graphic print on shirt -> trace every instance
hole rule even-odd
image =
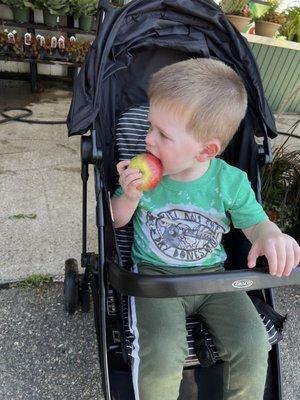
[[[205,258],[219,245],[223,234],[227,230],[221,224],[212,220],[205,215],[205,212],[201,213],[199,209],[196,210],[176,208],[170,208],[166,211],[162,211],[156,214],[146,211],[146,224],[147,230],[150,234],[149,241],[153,251],[160,257],[183,262],[196,262]]]

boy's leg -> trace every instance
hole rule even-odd
[[[199,312],[212,335],[220,356],[225,361],[224,370],[224,400],[263,400],[264,389],[266,379],[268,352],[271,347],[269,344],[266,330],[258,313],[251,300],[245,292],[239,292],[237,293],[222,293],[206,296],[204,300],[199,308]]]
[[[132,297],[128,299],[130,309],[129,316],[130,327],[135,338],[133,343],[132,360],[132,372],[135,400],[177,400],[182,376],[183,365],[188,352],[185,311],[182,299],[178,298],[165,299],[137,298]]]

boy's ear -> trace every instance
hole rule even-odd
[[[217,139],[213,139],[205,143],[201,146],[201,149],[196,157],[197,160],[201,162],[203,162],[215,157],[220,151],[221,149],[221,145],[219,140]]]

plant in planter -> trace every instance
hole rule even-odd
[[[281,2],[282,1],[276,0],[269,0],[265,3],[268,5],[268,10],[262,16],[258,17],[254,17],[255,21],[255,31],[257,35],[272,37],[274,36],[286,19],[285,12],[278,12],[278,8]]]
[[[43,9],[43,13],[44,19],[45,24],[49,26],[54,27],[57,25],[58,16],[67,14],[69,10],[69,1],[67,0],[43,0],[41,8]]]
[[[66,50],[68,54],[68,61],[72,62],[83,63],[85,60],[87,54],[91,45],[90,41],[76,40],[74,37],[74,41],[72,37],[70,38],[66,38]]]
[[[241,32],[242,32],[245,27],[250,23],[251,17],[250,19],[251,14],[250,9],[248,5],[248,0],[222,0],[219,5],[228,18],[235,27]]]
[[[8,42],[8,34],[7,30],[3,32],[0,32],[0,55],[7,55],[7,50],[8,50],[7,46]]]
[[[288,40],[293,41],[300,42],[300,6],[296,6],[298,7],[291,7],[285,10],[285,15],[286,19],[284,23],[282,25],[280,29],[280,34],[286,37],[287,39]]]
[[[29,22],[30,14],[30,8],[34,8],[33,7],[32,3],[26,0],[1,0],[1,3],[6,5],[12,9],[14,17],[14,20],[17,22],[24,23]]]
[[[296,240],[300,241],[300,150],[287,151],[286,140],[281,146],[275,149],[273,156],[273,161],[263,167],[262,176],[262,194],[264,206],[271,220],[275,222],[285,232],[293,236]]]
[[[70,0],[70,13],[76,17],[77,18],[79,18],[79,27],[85,31],[90,31],[92,28],[93,16],[97,13],[98,5],[98,1],[96,0]]]

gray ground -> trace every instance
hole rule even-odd
[[[49,400],[66,399],[101,400],[100,375],[97,350],[96,336],[94,327],[93,314],[83,314],[79,312],[72,316],[68,316],[63,309],[62,284],[58,283],[38,289],[22,290],[14,288],[0,291],[0,323],[1,327],[0,338],[1,359],[0,364],[0,398],[4,400]]]
[[[64,260],[70,257],[80,259],[81,245],[81,191],[79,145],[79,138],[68,139],[65,125],[31,125],[11,122],[0,125],[0,284],[23,279],[34,274],[50,275],[59,281],[63,275]],[[57,282],[38,289],[23,290],[16,288],[0,290],[0,400],[55,399],[68,400],[79,399],[102,400],[95,333],[92,313],[86,315],[79,312],[71,317],[63,312],[62,284]],[[281,346],[283,370],[283,400],[300,400],[299,369],[299,289],[290,287],[276,290],[278,309],[283,313],[289,312],[284,341]],[[14,88],[0,81],[0,111],[6,106],[29,107],[35,112],[33,118],[48,119],[65,119],[70,101],[70,93],[62,89],[50,89],[38,94],[30,94],[27,85],[21,86],[19,82]],[[91,183],[89,188],[88,229],[89,250],[96,250],[96,235],[94,219],[94,190],[91,173]],[[279,117],[278,129],[287,130],[300,116],[283,115]],[[299,146],[295,141],[292,146]]]

